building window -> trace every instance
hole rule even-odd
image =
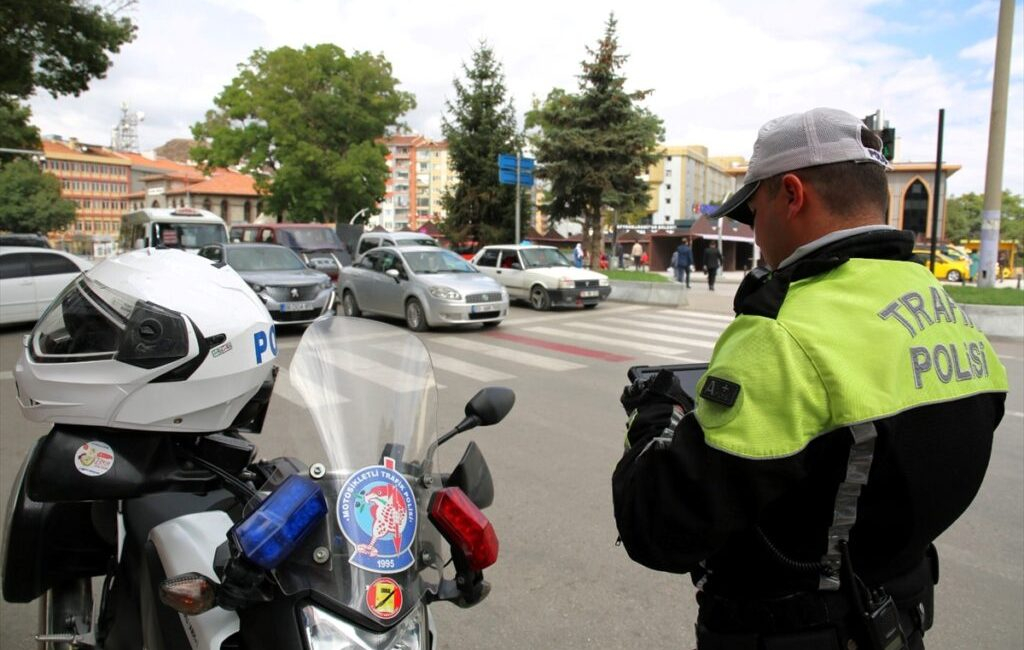
[[[666,198],[665,200],[666,204],[670,204],[671,202],[671,198]]]
[[[220,216],[225,222],[229,222],[229,205],[227,200],[222,200],[220,206]]]
[[[903,206],[903,229],[913,231],[917,234],[919,239],[924,237],[926,233],[928,206],[928,190],[920,180],[915,180],[908,189],[905,196]]]
[[[246,200],[243,205],[243,221],[247,222],[247,223],[252,221],[251,214],[252,206],[250,201]]]
[[[212,202],[210,198],[206,197],[203,202],[202,206],[204,210],[212,212]]]

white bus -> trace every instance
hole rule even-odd
[[[194,252],[209,244],[228,242],[228,230],[223,220],[211,212],[199,209],[181,207],[183,208],[148,208],[123,215],[120,234],[120,246],[122,251],[149,247],[166,248],[178,248]]]

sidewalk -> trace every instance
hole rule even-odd
[[[738,286],[745,275],[745,271],[732,271],[720,272],[716,278],[715,291],[710,291],[707,282],[707,276],[699,271],[691,272],[691,286],[687,293],[688,306],[679,308],[681,309],[733,315],[733,299]],[[660,272],[667,278],[675,284],[673,272]]]

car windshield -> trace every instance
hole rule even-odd
[[[227,238],[224,226],[216,224],[162,223],[154,223],[154,233],[156,242],[160,245],[172,248],[178,248],[197,249],[207,245],[227,242]]]
[[[458,255],[448,250],[405,252],[404,257],[412,272],[418,274],[449,273],[475,273],[476,271],[468,262]]]
[[[555,267],[570,267],[571,263],[561,252],[553,248],[523,248],[520,252],[526,268]]]
[[[422,238],[413,238],[401,239],[403,238],[396,239],[395,245],[400,247],[423,246],[432,246],[436,247],[440,245],[431,237],[424,237]]]
[[[308,249],[344,249],[343,244],[335,231],[330,228],[287,228],[278,230],[283,243],[293,248]]]
[[[260,246],[248,247],[238,247],[227,250],[227,263],[238,272],[299,270],[304,269],[305,265],[297,255],[289,249],[281,247]]]

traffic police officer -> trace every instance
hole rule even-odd
[[[691,574],[698,591],[698,649],[776,649],[923,648],[923,634],[932,624],[933,585],[938,581],[938,559],[932,542],[964,512],[980,488],[1007,393],[1006,372],[985,337],[924,267],[911,261],[915,234],[883,226],[888,196],[881,142],[857,117],[843,111],[821,108],[768,121],[759,131],[743,186],[716,213],[752,226],[767,265],[747,275],[735,297],[736,318],[720,337],[693,405],[668,371],[626,387],[621,400],[630,416],[625,453],[613,475],[616,525],[630,558],[652,569]]]

